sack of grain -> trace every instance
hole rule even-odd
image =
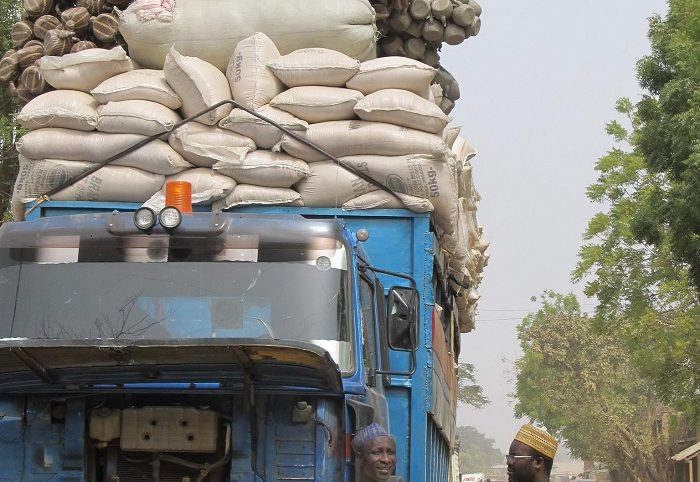
[[[434,214],[435,223],[444,231],[451,234],[454,230],[458,211],[457,203],[458,199],[455,174],[456,168],[454,160],[448,157],[445,161],[437,161],[432,157],[424,155],[409,155],[392,157],[365,155],[364,156],[342,157],[340,161],[351,166],[378,181],[395,192],[430,200],[435,209]]]
[[[359,118],[363,120],[393,124],[436,134],[444,129],[450,120],[438,106],[416,94],[407,90],[391,89],[382,89],[368,95],[355,105],[355,112]]]
[[[378,189],[376,186],[358,177],[349,171],[339,166],[333,161],[320,161],[309,165],[310,172],[308,176],[294,185],[294,189],[298,191],[305,206],[314,207],[340,207],[349,200]]]
[[[375,12],[368,0],[259,0],[252,2],[231,2],[227,0],[183,0],[163,2],[148,0],[135,0],[120,16],[119,30],[129,46],[130,53],[135,61],[147,68],[162,68],[169,49],[174,46],[181,54],[201,58],[225,72],[237,43],[257,32],[266,33],[283,55],[301,48],[322,47],[337,50],[357,59],[363,60],[376,57],[376,41]]]
[[[206,168],[191,169],[166,177],[165,182],[174,181],[185,181],[191,183],[192,204],[209,204],[213,202],[226,197],[236,187],[236,182],[232,179]],[[165,186],[142,205],[152,209],[157,212],[165,208]]]
[[[384,209],[394,209],[407,208],[415,212],[431,212],[435,209],[429,200],[401,193],[391,194],[381,190],[377,190],[357,197],[348,201],[341,206],[344,210]]]
[[[360,65],[359,61],[340,52],[324,48],[307,48],[297,50],[268,63],[269,68],[287,87],[308,86],[320,86],[341,87],[358,72]]]
[[[64,128],[85,131],[90,131],[96,128],[98,120],[96,109],[98,105],[97,101],[88,94],[80,91],[62,90],[58,90],[45,93],[33,99],[22,108],[17,118],[18,122],[24,127],[29,130],[52,127],[57,128]]]
[[[422,96],[429,90],[429,85],[437,73],[436,69],[413,59],[397,56],[374,59],[361,63],[358,73],[346,83],[346,87],[358,90],[366,95],[381,89],[398,89],[407,90]]]
[[[443,130],[451,119],[443,113],[437,105],[409,91],[396,89],[383,89],[370,94],[363,98],[354,108],[355,112],[362,120],[388,123],[432,133],[437,133]]]
[[[267,104],[271,99],[284,90],[284,86],[267,65],[271,61],[278,59],[280,55],[276,46],[265,34],[258,32],[238,43],[231,58],[226,71],[226,75],[235,101],[248,108],[254,110],[263,105]]]
[[[224,199],[217,201],[212,204],[212,209],[224,209],[241,206],[266,205],[302,206],[300,194],[292,189],[284,188],[273,188],[242,184],[238,184],[228,196]]]
[[[159,103],[172,109],[179,109],[182,105],[182,100],[167,82],[163,70],[137,69],[114,76],[104,81],[89,92],[102,104],[113,101],[138,100],[145,100]]]
[[[398,156],[412,154],[427,154],[439,160],[449,157],[449,151],[441,137],[424,132],[384,123],[352,120],[354,121],[334,121],[315,124],[311,124],[306,132],[300,134],[304,137],[332,155],[338,157],[369,154],[388,156]],[[281,148],[294,157],[310,162],[324,160],[324,156],[303,143],[284,134],[281,143]]]
[[[251,138],[260,149],[270,149],[274,146],[279,143],[283,136],[283,132],[275,126],[241,109],[233,109],[228,117],[222,119],[219,123],[220,127],[240,134],[247,137]],[[257,109],[256,112],[265,117],[290,130],[301,132],[305,131],[308,127],[308,123],[288,113],[267,105]]]
[[[185,117],[189,117],[221,101],[231,99],[230,87],[226,76],[214,66],[205,61],[195,57],[189,57],[181,55],[173,47],[166,57],[163,71],[167,82],[180,97],[183,103],[182,110]],[[197,121],[207,125],[213,125],[226,116],[231,112],[232,105],[226,104],[196,118]]]
[[[444,129],[442,136],[447,146],[452,150],[461,131],[462,126],[449,126]]]
[[[129,100],[125,101],[114,101],[97,107],[97,112],[99,116],[97,131],[111,133],[129,133],[147,136],[166,133],[165,139],[167,135],[181,119],[177,112],[161,104],[143,100]]]
[[[195,166],[210,167],[221,160],[231,163],[240,163],[247,153],[256,149],[256,144],[248,137],[213,126],[206,126],[193,121],[178,128],[170,134],[168,141],[172,148]]]
[[[119,74],[133,69],[133,64],[122,47],[116,47],[110,50],[100,49],[90,49],[61,56],[45,56],[40,58],[40,66],[42,74],[48,83],[56,89],[79,90],[87,93],[105,80]]]
[[[52,200],[106,201],[123,202],[142,202],[162,187],[165,176],[148,172],[135,168],[115,166],[105,166],[85,178],[53,195]],[[88,162],[57,160],[51,159],[31,160],[20,155],[18,176],[15,183],[12,201],[12,209],[15,219],[24,220],[24,202],[30,201],[82,173],[95,165]]]
[[[145,136],[134,134],[113,134],[97,132],[88,132],[58,128],[47,128],[30,131],[16,142],[16,147],[19,153],[28,159],[58,159],[95,162],[101,162],[144,140]],[[110,165],[115,165],[139,168],[153,173],[168,175],[177,173],[192,166],[166,143],[160,140],[154,140],[140,148],[113,161]]]
[[[310,174],[309,166],[305,162],[285,154],[262,150],[257,150],[248,153],[242,162],[219,161],[213,166],[214,170],[235,179],[238,183],[268,187],[277,187],[290,188],[297,182]]]
[[[270,101],[270,105],[287,112],[309,123],[315,123],[339,120],[349,120],[355,118],[354,106],[364,97],[361,92],[350,89],[336,87],[314,86],[303,86],[301,87],[294,87],[279,94]]]

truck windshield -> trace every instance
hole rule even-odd
[[[345,247],[336,239],[319,249],[281,248],[279,244],[268,249],[253,249],[202,242],[174,247],[156,239],[147,245],[124,242],[114,246],[62,243],[58,246],[27,249],[0,248],[0,337],[70,339],[170,339],[225,337],[287,340],[311,342],[326,348],[343,371],[352,370],[351,333],[349,325],[347,261]]]

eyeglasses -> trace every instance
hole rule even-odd
[[[506,457],[506,462],[511,464],[515,462],[516,459],[527,458],[535,458],[538,456],[532,455],[517,455],[507,454]]]

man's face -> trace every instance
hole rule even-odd
[[[507,473],[509,482],[534,482],[536,471],[534,465],[535,457],[523,457],[532,455],[532,449],[526,445],[514,439],[510,447],[507,459]],[[508,456],[515,456],[513,459]]]
[[[392,474],[396,463],[396,449],[394,441],[390,436],[379,436],[369,441],[361,448],[360,467],[361,476],[360,480],[364,482],[382,482],[388,480]]]

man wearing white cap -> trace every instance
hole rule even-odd
[[[396,445],[392,436],[379,424],[374,423],[357,432],[352,442],[352,447],[357,457],[359,465],[359,482],[385,482],[393,479],[392,475],[396,464]]]
[[[509,452],[506,456],[508,478],[509,482],[549,482],[551,471],[558,444],[555,438],[546,432],[526,423],[521,427],[510,446]]]

